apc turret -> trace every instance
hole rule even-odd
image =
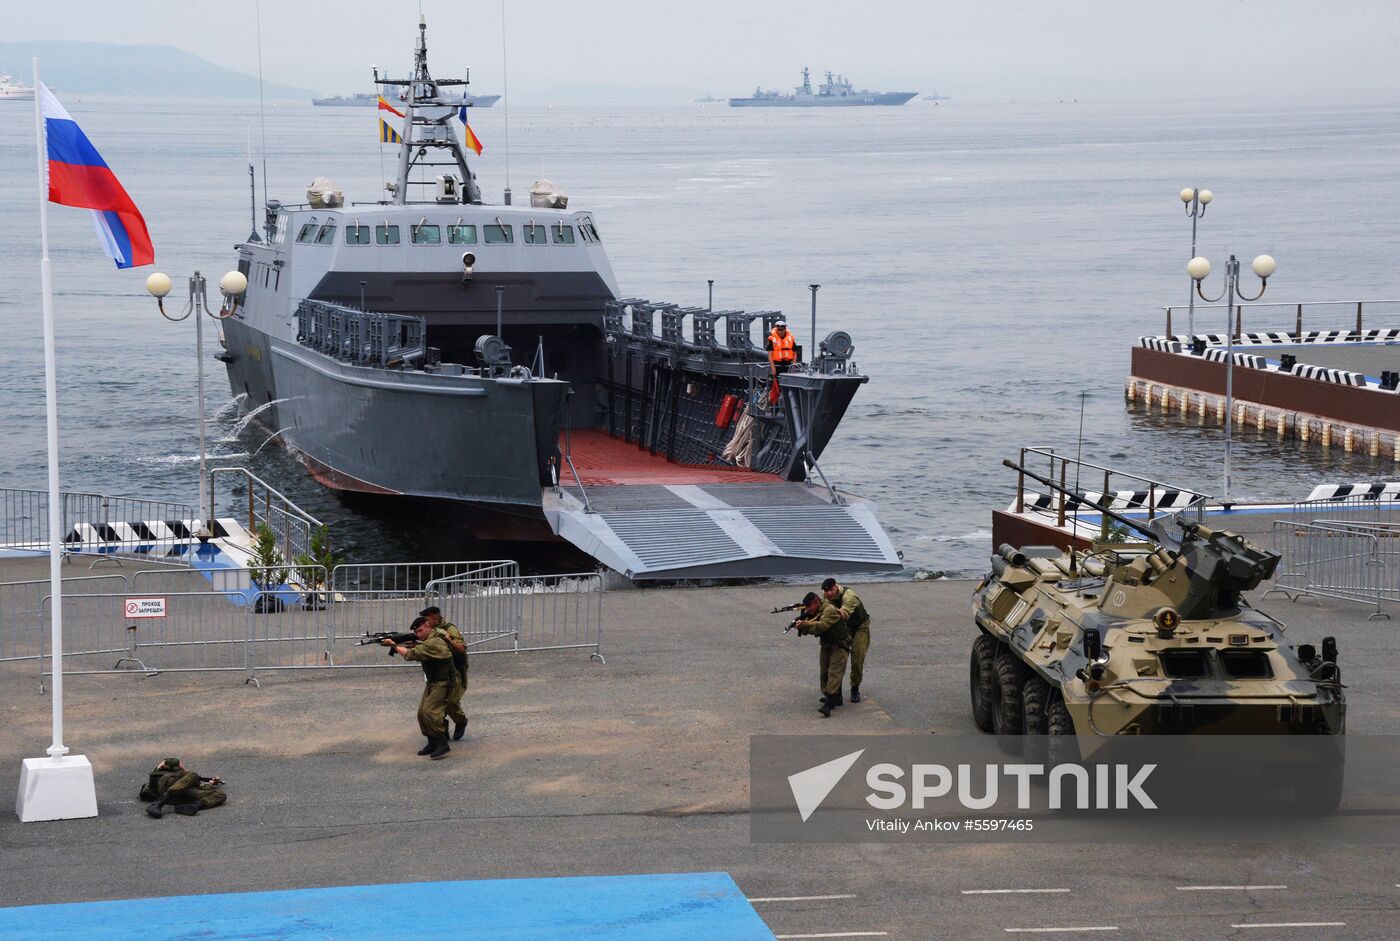
[[[973,593],[973,614],[979,632],[972,646],[970,676],[972,713],[978,728],[1002,736],[1050,736],[1025,743],[1036,748],[1062,749],[1073,741],[1076,755],[1089,756],[1108,736],[1156,734],[1342,735],[1346,708],[1334,638],[1323,638],[1320,650],[1311,644],[1290,644],[1279,621],[1251,607],[1243,596],[1274,574],[1280,557],[1234,533],[1179,518],[1144,525],[1007,460],[1005,464],[1143,537],[1141,542],[1097,543],[1089,550],[999,547],[990,572]],[[1300,775],[1294,785],[1300,799],[1315,809],[1334,810],[1340,798],[1342,771],[1339,746],[1337,761]]]

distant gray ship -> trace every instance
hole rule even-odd
[[[852,83],[843,76],[835,76],[829,70],[825,73],[826,81],[813,90],[808,67],[804,66],[802,70],[802,84],[796,87],[794,95],[783,94],[775,90],[765,91],[757,89],[752,97],[728,99],[731,107],[809,107],[903,105],[917,96],[918,92],[880,92],[854,89]]]
[[[337,96],[311,99],[314,106],[330,106],[375,107],[379,96],[375,94],[356,94],[348,96]],[[500,99],[501,95],[478,95],[464,94],[458,98],[452,98],[453,103],[464,104],[469,107],[489,108]],[[389,103],[397,108],[401,102],[394,100]]]

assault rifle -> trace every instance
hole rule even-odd
[[[800,611],[805,607],[804,602],[798,601],[786,606],[774,608],[771,613],[780,613],[790,611]],[[797,618],[793,619],[783,631],[784,635],[793,630],[797,625],[798,620],[803,620],[800,614]]]
[[[414,646],[417,642],[417,636],[412,632],[366,632],[364,636],[357,641],[356,646],[376,645],[387,639],[393,645]],[[395,655],[393,646],[388,646],[388,653],[391,657]]]

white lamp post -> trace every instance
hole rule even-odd
[[[1252,270],[1261,280],[1260,291],[1252,297],[1244,295],[1239,286],[1240,268],[1236,257],[1231,254],[1226,267],[1226,284],[1220,295],[1213,299],[1205,297],[1200,284],[1210,274],[1211,266],[1207,259],[1197,256],[1191,259],[1187,267],[1188,273],[1194,283],[1196,291],[1207,304],[1227,297],[1226,314],[1226,403],[1224,433],[1224,474],[1222,504],[1228,509],[1230,504],[1233,402],[1233,315],[1237,297],[1241,301],[1257,301],[1266,290],[1268,278],[1276,271],[1276,261],[1269,255],[1256,256],[1252,264]]]
[[[1213,199],[1211,190],[1196,188],[1183,188],[1178,195],[1184,204],[1186,213],[1192,219],[1191,258],[1196,258],[1197,228],[1198,220],[1203,217],[1207,206]],[[1188,337],[1194,339],[1194,308],[1195,292],[1190,285],[1188,291]]]
[[[228,271],[220,280],[219,286],[225,300],[217,312],[210,310],[207,303],[205,278],[197,271],[189,278],[187,302],[181,316],[172,316],[164,311],[163,300],[172,289],[171,279],[163,273],[154,273],[146,280],[146,289],[157,301],[161,314],[174,323],[188,319],[192,313],[206,315],[217,320],[226,319],[236,313],[239,300],[247,290],[247,278],[240,271]],[[207,529],[213,512],[207,478],[203,335],[203,316],[195,316],[196,330],[199,427],[199,508],[201,524]]]

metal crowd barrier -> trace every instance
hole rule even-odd
[[[441,608],[445,617],[459,627],[472,653],[515,652],[569,649],[591,649],[590,658],[606,662],[601,652],[603,585],[599,572],[527,577],[515,576],[478,579],[443,579],[429,586],[433,603]]]
[[[601,662],[603,578],[597,573],[522,578],[514,561],[345,566],[329,573],[319,566],[281,566],[278,585],[259,584],[258,573],[247,569],[218,570],[219,583],[205,589],[201,576],[162,570],[64,579],[65,674],[193,672],[236,672],[253,685],[264,671],[398,667],[404,661],[388,657],[381,646],[355,643],[368,632],[405,631],[422,606],[435,603],[462,631],[473,654],[583,649]],[[52,670],[48,625],[51,601],[47,579],[0,584],[0,662],[36,660],[41,688]]]
[[[109,557],[136,557],[165,564],[188,565],[187,542],[200,525],[191,506],[182,503],[72,491],[60,492],[60,515],[65,555],[86,554]],[[49,549],[48,491],[0,488],[0,544],[7,548],[41,552]]]
[[[1400,549],[1395,542],[1400,536],[1400,524],[1318,520],[1310,523],[1275,521],[1272,527],[1273,547],[1281,556],[1279,571],[1275,577],[1275,585],[1263,597],[1278,592],[1296,602],[1299,597],[1332,598],[1367,605],[1375,609],[1367,620],[1391,618],[1381,608],[1383,600],[1400,600]]]
[[[43,579],[0,583],[0,663],[39,659],[41,650],[41,635],[46,639],[48,632],[47,600],[51,584],[47,578]],[[63,579],[65,597],[117,590],[126,586],[129,582],[125,574],[107,574]]]

